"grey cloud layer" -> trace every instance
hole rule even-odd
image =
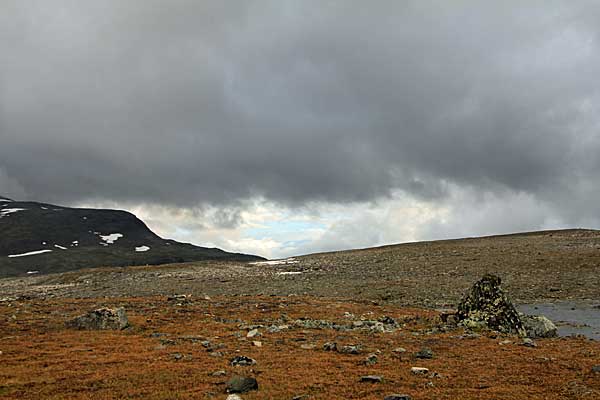
[[[600,68],[600,7],[595,1],[482,2],[476,1],[356,1],[106,1],[102,2],[1,0],[0,23],[0,191],[21,191],[33,198],[66,202],[94,200],[135,201],[181,206],[232,204],[257,196],[294,206],[309,201],[344,202],[374,200],[398,189],[429,199],[444,198],[447,183],[488,191],[526,192],[562,208],[573,201],[582,210],[561,210],[571,219],[595,213],[598,198],[600,82],[596,76]]]

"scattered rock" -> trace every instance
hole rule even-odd
[[[258,390],[258,383],[256,379],[251,377],[238,376],[234,376],[228,381],[226,385],[226,389],[228,393],[245,393],[254,390]]]
[[[216,377],[226,376],[227,374],[228,373],[224,370],[219,370],[212,373],[211,372],[211,376]]]
[[[369,331],[372,333],[384,333],[387,331],[385,326],[384,324],[380,322],[376,322],[375,324],[369,327]]]
[[[192,355],[184,355],[180,353],[174,353],[170,355],[172,359],[176,360],[177,361],[183,360],[186,361],[192,361],[193,359]]]
[[[405,353],[406,351],[406,349],[402,347],[398,347],[393,350],[394,353],[398,354]]]
[[[415,357],[419,359],[432,359],[434,355],[433,351],[429,348],[424,347],[419,351],[416,354],[415,352]]]
[[[385,397],[384,400],[412,400],[412,397],[408,395],[404,394],[393,394]]]
[[[302,349],[307,350],[314,350],[316,347],[316,345],[312,344],[304,344],[300,346]]]
[[[444,324],[453,326],[457,324],[458,320],[457,319],[456,311],[454,310],[445,310],[440,313],[440,318],[442,322]]]
[[[190,294],[179,294],[177,295],[172,295],[167,297],[167,301],[173,302],[177,302],[179,306],[185,303],[190,303],[192,295]]]
[[[212,346],[210,341],[208,340],[203,340],[205,341],[201,341],[200,344],[205,348],[210,350],[211,348],[212,350]]]
[[[262,347],[262,342],[260,341],[254,341],[252,342],[253,346],[258,347]]]
[[[382,382],[383,378],[381,376],[375,375],[366,375],[368,376],[363,376],[360,378],[360,382],[378,383]]]
[[[518,313],[514,306],[504,293],[500,287],[501,279],[497,276],[488,274],[474,284],[470,291],[462,300],[458,305],[457,318],[462,325],[468,328],[475,329],[486,328],[505,333],[513,333],[525,335],[525,331]]]
[[[302,318],[297,320],[293,323],[295,327],[306,329],[340,329],[337,325],[330,321],[324,320],[315,320],[306,318]]]
[[[210,356],[215,357],[222,357],[225,355],[221,352],[215,351],[213,351],[209,353]]]
[[[301,395],[298,395],[293,397],[292,400],[305,400],[309,398],[309,396],[305,394]]]
[[[360,354],[361,350],[361,346],[359,345],[346,345],[348,346],[343,346],[340,348],[339,348],[338,352],[344,354]]]
[[[228,400],[244,400],[241,397],[236,394],[230,394],[232,395],[227,395],[229,396],[225,399]]]
[[[428,368],[420,367],[412,367],[411,370],[412,373],[416,375],[426,375],[429,373],[429,369]]]
[[[541,315],[540,316],[530,315],[521,315],[521,320],[527,336],[531,338],[549,338],[558,336],[557,329],[556,325],[546,317]]]
[[[248,338],[252,338],[258,336],[260,336],[260,333],[258,329],[253,329],[249,331],[246,336]]]
[[[378,322],[380,322],[386,325],[391,325],[396,326],[398,325],[397,321],[393,318],[389,316],[383,316],[378,319]]]
[[[367,356],[364,361],[364,364],[368,366],[374,365],[378,362],[378,358],[376,354],[372,353]]]
[[[598,365],[596,365],[592,366],[592,372],[596,373],[600,373],[600,364]],[[0,353],[1,355],[1,351]]]
[[[337,351],[337,343],[335,342],[326,342],[323,346],[323,350],[328,351]]]
[[[289,327],[288,325],[278,325],[280,326],[275,325],[271,325],[271,326],[267,328],[267,332],[272,333],[277,333],[290,328]]]
[[[537,347],[536,343],[533,340],[529,338],[524,338],[522,342],[522,345],[528,347]]]
[[[244,356],[237,356],[230,360],[230,365],[235,366],[251,366],[256,364],[256,362],[254,359]]]
[[[95,310],[83,315],[77,317],[65,323],[67,327],[82,330],[121,330],[126,328],[130,325],[125,311],[123,307],[115,309],[103,308]]]

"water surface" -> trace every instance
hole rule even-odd
[[[600,301],[591,303],[573,302],[542,303],[544,304],[529,304],[518,306],[518,310],[526,314],[537,315],[544,315],[555,323],[558,329],[559,336],[564,336],[583,335],[591,339],[600,340]]]

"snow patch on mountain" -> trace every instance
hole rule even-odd
[[[151,249],[149,248],[151,247],[145,246],[138,246],[140,247],[136,247],[135,250],[137,252],[145,252]]]
[[[5,209],[1,209],[0,212],[0,218],[2,218],[11,214],[22,211],[26,211],[26,209],[20,208],[9,208]]]
[[[106,245],[113,244],[120,238],[124,237],[124,235],[120,233],[111,233],[113,234],[105,235],[100,235],[100,238],[104,241]]]
[[[20,254],[12,255],[8,255],[9,258],[13,258],[29,256],[41,254],[51,252],[54,250],[40,250],[38,251],[34,251]]]

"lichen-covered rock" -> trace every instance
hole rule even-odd
[[[255,390],[258,390],[258,383],[256,379],[252,377],[237,376],[233,376],[226,384],[226,391],[229,393],[244,393]]]
[[[511,333],[525,335],[525,331],[522,322],[516,309],[500,287],[501,279],[494,275],[488,274],[474,284],[470,291],[458,305],[458,310],[456,315],[458,320],[463,326],[474,329],[483,327],[504,333]]]
[[[554,323],[544,316],[526,315],[521,315],[520,317],[527,336],[531,338],[549,338],[557,336],[557,328]]]
[[[130,325],[125,311],[123,307],[115,309],[103,308],[95,310],[66,322],[66,327],[83,330],[121,330],[126,328]]]

